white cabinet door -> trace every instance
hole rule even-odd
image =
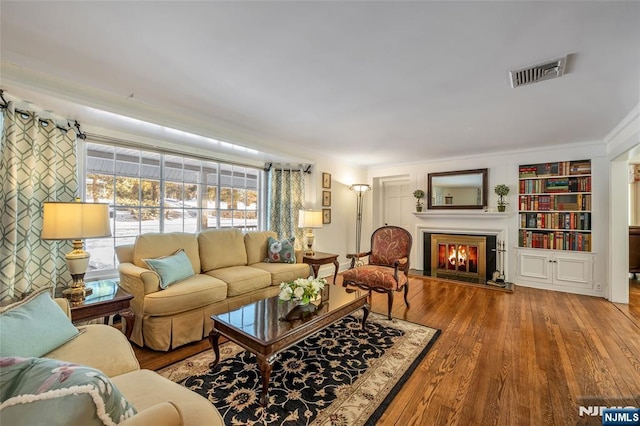
[[[537,252],[520,250],[518,253],[518,275],[526,280],[527,279],[531,279],[538,282],[551,283],[553,277],[552,270],[552,261],[551,254],[546,252]]]
[[[592,256],[588,254],[566,253],[556,253],[554,256],[554,283],[558,285],[574,287],[592,288],[593,266]]]

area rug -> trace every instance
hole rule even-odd
[[[162,375],[204,396],[218,409],[227,425],[362,425],[375,424],[407,379],[422,360],[439,335],[439,330],[396,319],[389,321],[385,316],[373,313],[368,316],[366,333],[361,330],[360,314],[348,316],[277,355],[271,376],[267,407],[262,407],[259,402],[262,384],[255,356],[233,343],[227,342],[220,347],[221,361],[211,372],[208,366],[213,359],[213,351],[206,351],[157,371]]]

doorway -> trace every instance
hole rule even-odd
[[[410,213],[414,210],[412,193],[409,177],[403,178],[385,180],[381,182],[383,192],[382,199],[382,224],[398,226],[408,230],[410,225]]]

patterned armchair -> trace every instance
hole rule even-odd
[[[351,268],[343,273],[343,287],[354,286],[370,291],[388,294],[388,318],[391,319],[391,311],[393,303],[393,292],[404,289],[404,299],[407,307],[410,306],[407,298],[408,288],[408,281],[409,259],[412,243],[412,236],[407,230],[394,226],[384,226],[374,231],[371,238],[371,251],[364,253],[350,254],[346,257],[351,259]],[[359,259],[369,255],[369,264],[358,267],[354,267]]]

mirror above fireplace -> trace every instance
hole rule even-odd
[[[487,189],[488,169],[480,169],[433,173],[428,174],[428,209],[482,209],[487,205]]]

